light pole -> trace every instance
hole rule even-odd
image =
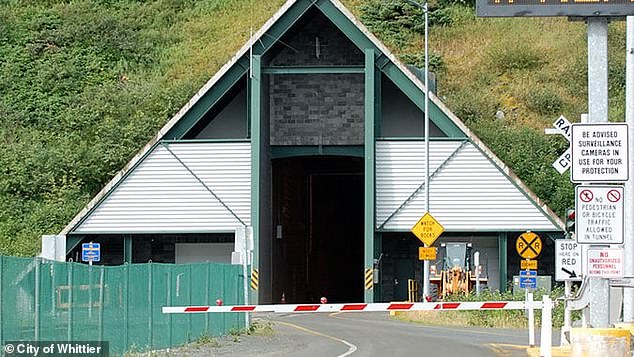
[[[425,202],[425,213],[430,212],[429,185],[429,103],[429,77],[428,73],[429,69],[428,52],[428,3],[421,4],[412,0],[405,0],[409,3],[422,9],[424,13],[424,81],[425,91],[424,114],[424,122],[425,164],[425,178],[424,182]],[[430,287],[429,260],[424,260],[423,267],[423,298],[430,296]]]

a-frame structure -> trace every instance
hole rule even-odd
[[[191,99],[60,233],[66,239],[68,255],[74,255],[81,240],[101,241],[109,247],[110,264],[147,261],[179,262],[190,244],[201,244],[198,250],[222,261],[229,260],[235,226],[252,227],[254,241],[253,268],[260,272],[260,301],[273,303],[283,292],[289,301],[308,301],[325,293],[337,300],[389,300],[401,298],[403,285],[396,280],[420,278],[420,267],[416,264],[415,239],[407,232],[422,214],[424,87],[420,79],[382,44],[337,0],[289,0]],[[445,226],[444,242],[469,241],[488,258],[489,285],[504,289],[509,279],[508,267],[518,262],[510,253],[511,240],[526,229],[558,236],[564,224],[435,96],[430,92],[431,213]],[[549,257],[540,267],[546,271],[553,268]]]

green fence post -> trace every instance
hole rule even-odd
[[[152,335],[153,329],[153,266],[151,262],[149,262],[148,271],[148,292],[147,290],[148,298],[148,304],[149,308],[148,319],[148,344],[150,348],[153,348],[153,333]]]
[[[124,272],[125,278],[124,283],[125,289],[123,302],[124,304],[123,309],[124,307],[124,317],[123,322],[124,326],[124,344],[123,342],[124,349],[123,353],[128,346],[128,339],[129,335],[128,326],[128,315],[129,301],[128,297],[129,293],[129,274],[130,270],[129,268],[129,264],[125,263],[124,266]]]
[[[172,306],[171,295],[172,295],[171,288],[172,274],[172,270],[170,269],[168,270],[167,279],[167,306]],[[173,314],[169,314],[168,320],[169,320],[168,324],[169,336],[169,343],[171,347],[172,345],[172,318]]]
[[[105,308],[104,299],[104,278],[105,268],[102,264],[100,267],[100,284],[99,291],[100,289],[99,298],[99,340],[102,342],[104,338],[103,333],[103,324],[104,306]]]
[[[40,313],[39,315],[40,305],[40,269],[38,257],[34,258],[35,268],[34,272],[35,276],[35,282],[34,305],[35,303],[34,310],[34,340],[37,341],[39,340],[39,321]]]
[[[205,289],[205,300],[207,304],[207,305],[211,305],[211,303],[209,293],[209,289],[210,267],[210,263],[206,263],[206,268]],[[211,314],[205,314],[205,333],[206,335],[210,335],[209,328],[210,330],[209,321],[209,315]]]
[[[68,286],[68,329],[66,339],[67,337],[69,342],[73,340],[73,262],[68,267],[68,272],[66,282],[66,286]]]
[[[4,282],[3,275],[4,268],[3,263],[3,257],[4,256],[0,255],[0,300],[3,300],[3,290],[4,292],[3,286]],[[4,331],[3,324],[3,312],[5,304],[0,304],[0,344],[4,345],[4,341],[3,332]]]

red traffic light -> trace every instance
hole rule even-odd
[[[570,220],[575,220],[575,210],[572,210],[567,213],[567,218]]]

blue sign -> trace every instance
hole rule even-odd
[[[83,243],[82,246],[82,261],[87,262],[99,262],[100,260],[100,244],[98,243]]]
[[[535,289],[537,285],[537,272],[535,271],[527,270],[523,270],[519,272],[520,277],[519,280],[519,287],[525,289],[529,288],[531,289]]]

